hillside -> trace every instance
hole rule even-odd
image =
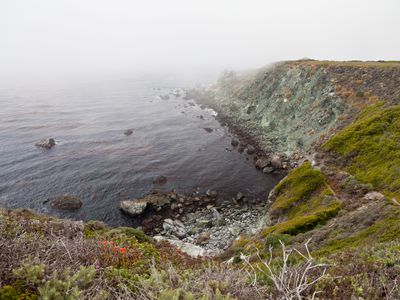
[[[56,219],[25,210],[1,210],[0,215],[0,299],[252,299],[400,299],[400,137],[400,62],[341,62],[302,60],[281,63],[259,70],[242,74],[227,71],[211,89],[204,91],[191,91],[188,96],[217,110],[221,121],[226,122],[239,138],[254,142],[258,148],[257,159],[262,155],[269,159],[274,156],[287,157],[290,164],[287,176],[273,189],[265,203],[261,229],[254,235],[240,235],[224,253],[217,257],[191,257],[166,241],[158,242],[135,228],[109,228],[103,223],[94,221],[87,223]]]

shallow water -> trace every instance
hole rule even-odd
[[[190,192],[198,186],[202,191],[209,189],[218,190],[221,196],[228,199],[240,191],[250,198],[264,197],[280,178],[279,175],[265,175],[255,169],[250,159],[234,150],[230,145],[231,138],[227,129],[219,125],[211,111],[202,110],[198,105],[192,106],[180,97],[170,96],[170,100],[163,100],[159,97],[178,87],[190,84],[173,78],[134,78],[69,85],[35,88],[0,88],[0,205],[13,208],[26,207],[60,216],[86,220],[97,219],[112,225],[134,225],[136,221],[120,213],[118,208],[121,200],[144,196],[155,188],[169,190],[174,188],[181,192]],[[65,212],[53,210],[47,200],[64,193],[81,196],[83,207],[78,212]],[[34,145],[37,141],[47,137],[54,137],[57,145],[50,150],[38,149]],[[168,180],[164,186],[156,186],[151,182],[159,175],[167,176]],[[133,129],[133,135],[126,136],[122,133],[129,128]],[[203,128],[212,128],[212,132],[208,132]]]

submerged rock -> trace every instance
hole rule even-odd
[[[153,184],[156,184],[161,185],[166,184],[167,180],[167,177],[163,176],[159,176],[153,180]]]
[[[70,195],[62,195],[58,197],[52,202],[52,207],[57,209],[66,210],[76,210],[82,207],[82,203],[79,197]]]
[[[203,128],[205,131],[209,133],[213,132],[213,129],[209,128]]]
[[[53,138],[49,138],[47,139],[43,139],[36,143],[35,146],[38,147],[47,149],[51,149],[52,147],[56,145],[55,140]]]

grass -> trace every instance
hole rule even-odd
[[[400,197],[400,106],[385,107],[383,103],[378,104],[364,109],[356,121],[334,136],[327,142],[323,145],[323,149],[338,157],[342,164],[344,169],[356,177],[359,181],[372,184],[374,188],[394,197]]]
[[[324,246],[314,253],[316,256],[322,256],[349,249],[355,249],[359,248],[368,247],[377,243],[382,243],[400,240],[400,224],[399,220],[400,216],[400,211],[397,210],[393,212],[374,223],[374,224],[363,230],[355,233],[349,237],[344,239],[335,239],[330,241]]]
[[[340,205],[332,191],[329,187],[323,174],[318,170],[313,169],[310,162],[305,162],[299,167],[291,171],[288,176],[277,185],[274,191],[275,199],[269,211],[273,219],[277,219],[281,222],[263,229],[262,236],[267,236],[272,233],[296,235],[296,234],[308,231],[321,224],[325,224],[327,220],[335,216],[340,209]]]
[[[275,187],[276,198],[271,207],[271,213],[275,214],[278,212],[284,213],[288,211],[303,201],[307,201],[314,192],[322,187],[326,184],[325,179],[321,173],[317,170],[312,169],[310,162],[305,162],[298,168],[294,170],[282,181]]]

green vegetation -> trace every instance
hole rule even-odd
[[[363,230],[356,232],[349,237],[342,239],[332,239],[324,246],[315,252],[316,256],[329,255],[329,254],[347,249],[353,249],[365,247],[378,243],[391,242],[391,241],[400,240],[400,210],[395,209],[385,216],[383,211],[383,218],[379,220],[370,226]]]
[[[284,220],[272,226],[265,228],[261,235],[265,237],[272,233],[295,235],[312,229],[319,225],[325,224],[327,220],[335,216],[340,209],[339,203],[331,190],[327,184],[324,176],[320,171],[313,169],[310,162],[304,162],[301,166],[294,170],[282,181],[276,186],[274,191],[275,199],[269,212],[273,218],[285,219]]]
[[[400,197],[400,106],[386,107],[381,103],[367,108],[366,108],[355,122],[331,138],[323,147],[327,151],[338,156],[344,168],[362,182],[372,184],[374,188],[396,197]]]
[[[313,170],[310,162],[305,162],[298,168],[294,170],[282,181],[275,187],[276,198],[271,208],[271,213],[273,214],[278,211],[284,213],[289,210],[302,201],[307,201],[315,191],[325,184],[325,180],[322,174],[317,170]]]

